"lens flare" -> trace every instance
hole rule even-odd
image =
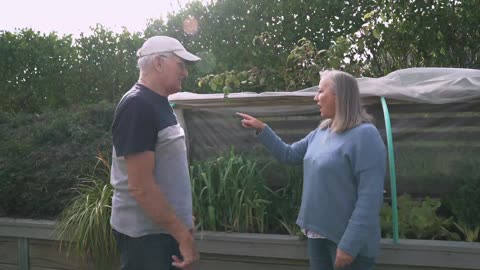
[[[198,32],[199,27],[197,19],[196,19],[193,17],[189,17],[183,21],[183,28],[184,32],[188,35],[196,35]]]

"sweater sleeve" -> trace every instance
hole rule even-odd
[[[255,135],[259,140],[272,154],[278,160],[283,163],[292,164],[301,164],[307,150],[309,140],[313,135],[316,131],[313,131],[301,140],[294,143],[290,145],[285,143],[281,138],[277,136],[271,128],[266,124],[264,130],[260,133]]]
[[[373,126],[368,126],[359,135],[359,139],[352,149],[352,166],[357,187],[357,198],[355,206],[346,229],[339,243],[338,248],[351,256],[356,257],[360,250],[371,236],[374,229],[379,224],[379,214],[383,199],[384,184],[386,169],[386,153],[385,146],[377,129]]]

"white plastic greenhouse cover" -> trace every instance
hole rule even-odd
[[[379,78],[371,78],[365,77],[357,79],[362,97],[375,96],[407,101],[436,104],[442,104],[466,101],[474,99],[480,98],[480,70],[453,68],[410,68],[396,71]],[[232,93],[228,95],[228,99],[255,99],[271,97],[313,97],[317,91],[317,87],[311,87],[306,89],[290,92],[264,92],[259,94],[250,92]],[[197,104],[201,106],[202,100],[212,102],[219,101],[224,99],[224,94],[199,94],[188,92],[181,92],[170,96],[170,100],[180,105],[187,104],[194,106]]]

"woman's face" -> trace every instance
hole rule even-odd
[[[328,118],[333,119],[335,115],[336,109],[336,97],[332,88],[333,82],[329,78],[325,78],[320,81],[319,86],[319,90],[317,94],[314,99],[317,103],[320,108],[320,113],[323,118]]]

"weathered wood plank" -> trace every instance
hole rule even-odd
[[[9,237],[2,237],[0,234],[0,266],[1,264],[12,265],[17,265],[18,268],[18,246],[17,239],[19,238]]]
[[[263,257],[275,259],[305,259],[306,257],[305,241],[299,240],[295,237],[284,235],[264,235],[268,238],[264,238],[262,234],[251,234],[252,237],[242,237],[242,234],[234,233],[226,233],[210,234],[203,239],[200,232],[200,239],[198,242],[198,246],[200,251],[207,254],[216,254],[232,256],[247,256]]]
[[[272,270],[276,269],[285,270],[308,270],[308,261],[306,260],[273,258],[266,258],[246,256],[233,256],[227,255],[207,254],[201,253],[201,259],[198,265],[199,270],[218,270],[222,269],[237,270],[249,269],[262,270]]]
[[[53,230],[54,222],[49,220],[18,219],[10,218],[0,218],[0,229],[1,233],[0,236],[9,237],[7,236],[16,237],[35,238],[42,239],[57,240]]]
[[[271,259],[248,257],[217,256],[209,254],[202,254],[201,260],[196,269],[203,270],[224,270],[222,269],[237,270],[249,269],[272,270],[278,269],[287,270],[305,270],[309,269],[308,264],[308,260],[285,260],[277,259],[273,261]],[[459,270],[462,268],[431,267],[421,266],[388,265],[390,264],[377,264],[375,269],[380,270],[455,270]]]
[[[3,270],[17,270],[19,269],[18,265],[6,264],[0,263],[0,269]]]
[[[283,265],[277,264],[270,264],[259,262],[242,262],[228,261],[206,260],[201,260],[198,266],[197,270],[226,270],[224,269],[233,270],[243,270],[247,269],[262,270],[307,270],[308,266]]]
[[[375,266],[375,270],[461,270],[463,269],[453,268],[448,268],[440,267],[442,268],[434,267],[429,267],[421,266],[423,267],[411,266],[391,265],[386,265],[378,264]]]
[[[295,237],[286,235],[249,234],[213,232],[198,232],[197,237],[198,245],[204,265],[219,265],[230,270],[241,267],[255,269],[292,269],[299,270],[303,268],[290,268],[292,267],[303,266],[307,265],[306,242]],[[381,252],[378,259],[379,269],[390,270],[417,269],[436,269],[447,270],[444,268],[459,269],[480,269],[480,243],[474,243],[450,241],[411,240],[401,239],[398,245],[392,243],[392,239],[382,239]],[[80,261],[72,257],[67,260],[63,254],[58,251],[58,243],[50,240],[40,240],[30,239],[30,249],[31,267],[40,270],[61,269],[65,270],[78,269],[90,270],[94,268],[87,267]],[[4,237],[1,241],[13,243],[13,249],[16,250],[16,242]],[[32,231],[22,231],[22,233],[36,234]],[[9,263],[1,262],[6,265],[15,265],[15,262]],[[267,268],[269,263],[275,268]],[[17,227],[23,227],[20,222]],[[232,266],[226,263],[232,261]],[[204,269],[216,269],[212,267]],[[33,225],[30,230],[34,230]]]
[[[65,270],[67,269],[61,268],[55,268],[45,267],[34,266],[30,267],[30,270]],[[76,268],[79,270],[85,270],[87,269],[80,268]]]
[[[50,268],[38,267],[34,266],[29,269],[31,270],[63,270],[65,269],[57,268]]]
[[[66,247],[62,247],[60,250],[60,245],[58,241],[42,240],[31,239],[30,242],[30,263],[31,267],[40,267],[56,269],[75,270],[82,269],[89,270],[94,268],[92,266],[76,256],[75,254],[70,254],[67,258]]]
[[[480,244],[476,243],[449,241],[439,241],[400,239],[400,245],[392,244],[386,239],[382,239],[382,246],[378,260],[378,264],[400,265],[417,266],[440,267],[460,269],[480,269]]]

